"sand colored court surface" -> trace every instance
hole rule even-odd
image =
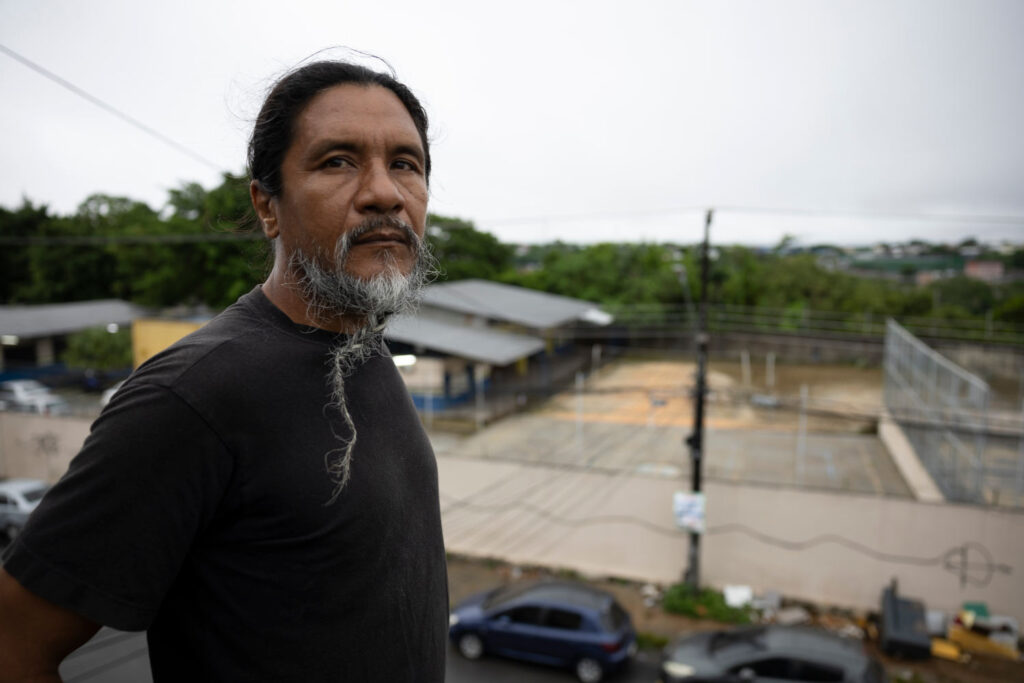
[[[775,373],[776,407],[759,407],[751,398],[771,396],[753,371],[752,386],[744,387],[739,364],[711,364],[705,438],[705,477],[726,481],[788,485],[905,497],[911,493],[872,427],[881,402],[881,371],[841,366],[777,366]],[[653,476],[686,477],[690,469],[689,452],[683,441],[692,431],[694,364],[670,360],[617,360],[585,379],[584,390],[560,393],[532,411],[505,418],[468,437],[434,440],[439,455],[502,460],[566,467],[582,467],[630,471]],[[809,409],[801,432],[800,385],[808,384]]]
[[[809,410],[806,426],[808,432],[861,433],[871,430],[871,416],[876,415],[882,406],[882,378],[880,369],[822,365],[774,366],[774,386],[767,386],[764,365],[751,367],[750,385],[744,384],[740,363],[711,363],[707,372],[708,399],[704,423],[708,429],[742,429],[795,430],[799,428],[799,406],[801,386],[807,385]],[[643,361],[625,360],[605,366],[586,380],[582,400],[583,421],[662,426],[692,426],[694,411],[692,399],[695,383],[696,367],[695,363],[669,360]],[[577,420],[581,412],[579,394],[569,390],[555,397],[537,412],[552,418]],[[769,397],[779,402],[775,408],[762,407]]]

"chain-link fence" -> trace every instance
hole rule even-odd
[[[946,497],[953,501],[996,504],[1024,504],[1024,456],[1022,452],[1020,426],[989,415],[991,390],[985,381],[939,354],[893,320],[889,320],[886,327],[885,350],[885,405],[895,420],[899,423],[920,459]]]

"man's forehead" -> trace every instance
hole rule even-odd
[[[377,85],[343,84],[327,89],[315,96],[305,108],[297,119],[296,137],[347,134],[354,135],[383,134],[412,137],[409,142],[420,143],[419,132],[412,117],[397,95],[387,88]]]

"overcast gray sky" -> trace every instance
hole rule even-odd
[[[783,209],[790,213],[721,210],[713,226],[714,241],[772,244],[789,232],[803,242],[861,243],[917,237],[938,241],[974,237],[1024,242],[1024,0],[682,1],[353,2],[320,0],[139,2],[135,0],[0,0],[0,43],[213,162],[218,169],[241,172],[250,122],[272,77],[326,46],[346,46],[383,56],[422,99],[431,116],[434,164],[431,210],[470,219],[506,241],[699,240],[703,206]],[[156,140],[0,52],[0,205],[12,208],[25,196],[67,214],[92,192],[125,195],[161,207],[169,189],[191,180],[209,187],[219,182],[218,171]],[[919,215],[956,217],[948,220],[919,220]]]

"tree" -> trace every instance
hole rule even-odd
[[[1017,294],[1009,297],[994,309],[993,314],[996,320],[1013,323],[1024,324],[1024,294]]]
[[[967,316],[983,316],[992,308],[995,301],[995,297],[991,286],[981,281],[961,275],[933,282],[930,288],[941,305],[951,311],[955,310],[964,312]]]
[[[496,279],[512,267],[514,248],[503,244],[490,233],[477,230],[472,222],[457,218],[429,214],[427,221],[427,238],[433,251],[439,262],[440,280],[458,280],[474,278],[487,279]]]
[[[0,271],[3,275],[0,279],[0,300],[7,304],[31,301],[32,283],[31,253],[28,244],[10,244],[0,247]],[[46,206],[34,206],[26,197],[18,209],[11,211],[0,207],[0,235],[9,238],[29,238],[40,234],[44,230],[43,226],[53,220]]]
[[[122,328],[112,332],[103,327],[93,327],[68,335],[67,346],[61,358],[69,367],[90,369],[102,371],[124,369],[132,366],[132,351],[130,329]]]

